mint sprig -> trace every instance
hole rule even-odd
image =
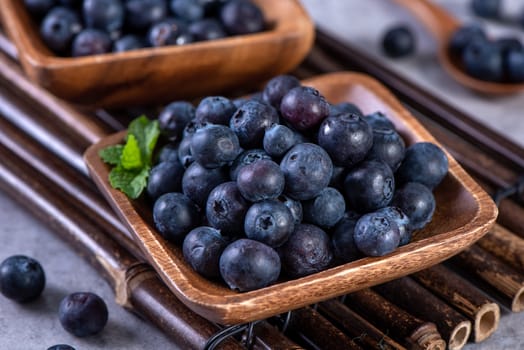
[[[152,121],[144,116],[140,116],[132,121],[129,125],[125,143],[124,145],[115,145],[106,147],[99,152],[99,155],[104,162],[114,166],[109,175],[109,181],[112,187],[120,190],[132,199],[138,198],[146,187],[148,178],[152,165],[153,153],[160,134],[159,124],[156,120]]]

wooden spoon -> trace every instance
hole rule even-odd
[[[394,0],[400,5],[412,12],[427,28],[436,38],[439,46],[438,53],[439,61],[446,71],[459,83],[469,88],[478,92],[490,94],[510,94],[519,92],[524,90],[524,83],[500,83],[481,80],[468,75],[463,71],[461,62],[449,54],[448,49],[449,40],[452,35],[461,25],[459,21],[442,8],[428,0]]]

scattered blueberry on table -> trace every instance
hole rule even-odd
[[[416,46],[416,42],[415,37],[411,29],[404,25],[397,25],[387,30],[382,39],[382,49],[386,55],[392,58],[400,58],[408,56],[414,53]]]
[[[86,292],[75,292],[65,297],[61,302],[58,309],[59,321],[65,330],[78,337],[84,337],[94,335],[102,331],[106,324],[108,319],[108,311],[104,300],[94,293]]]
[[[0,291],[2,295],[9,299],[22,303],[31,301],[39,297],[44,289],[46,280],[44,271],[39,262],[32,258],[22,255],[14,255],[4,260],[0,265]]]
[[[184,258],[196,272],[215,281],[221,280],[233,290],[244,292],[268,286],[280,280],[301,277],[366,256],[383,256],[410,242],[414,231],[421,229],[431,220],[436,206],[433,191],[448,173],[448,160],[445,152],[433,143],[421,142],[407,145],[387,115],[379,111],[366,114],[358,107],[358,101],[330,104],[318,90],[302,84],[292,76],[281,75],[270,80],[261,93],[249,98],[231,100],[222,96],[206,96],[195,107],[186,101],[175,101],[159,113],[159,156],[150,173],[148,186],[142,199],[153,204],[153,220],[157,230],[165,239],[182,246]],[[155,199],[160,188],[168,188],[171,181],[177,182],[171,188],[182,188],[166,193]],[[132,122],[127,136],[145,133]],[[105,148],[101,156],[115,165],[120,163],[104,156]],[[107,148],[128,147],[115,144]]]

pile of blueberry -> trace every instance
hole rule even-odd
[[[249,34],[259,32],[265,29],[265,22],[263,13],[259,7],[249,0],[24,0],[27,9],[39,23],[41,37],[48,47],[55,53],[62,56],[82,56],[125,51],[147,47],[157,47],[171,45],[184,45],[195,42],[223,38],[227,36]]]
[[[20,303],[27,303],[35,300],[41,295],[45,288],[46,280],[44,271],[40,263],[36,260],[30,257],[22,255],[14,255],[4,260],[0,265],[0,293],[7,298]],[[59,320],[64,329],[70,333],[78,337],[83,337],[93,335],[99,333],[106,325],[108,318],[108,312],[106,304],[98,295],[88,292],[78,292],[67,295],[61,302],[58,309]],[[51,347],[47,350],[74,350],[74,348],[64,344],[59,344]]]
[[[365,116],[356,105],[349,103],[329,104],[315,88],[304,86],[293,76],[281,75],[270,80],[263,91],[247,99],[232,100],[219,96],[205,97],[196,107],[185,101],[172,102],[160,113],[158,120],[163,136],[170,141],[162,147],[148,181],[147,195],[153,205],[153,218],[156,229],[168,241],[181,245],[185,259],[201,275],[214,280],[224,280],[232,290],[249,291],[269,285],[281,278],[298,278],[365,256],[382,256],[409,242],[413,231],[424,227],[431,219],[435,209],[435,201],[432,191],[448,172],[448,161],[444,152],[435,144],[422,142],[407,147],[391,121],[379,111]]]

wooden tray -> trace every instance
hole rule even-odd
[[[497,208],[490,198],[466,173],[448,153],[450,170],[444,181],[435,189],[437,208],[432,222],[425,228],[415,234],[412,242],[381,258],[368,257],[301,278],[282,282],[262,289],[244,293],[237,293],[220,284],[211,282],[197,274],[184,261],[180,248],[167,242],[156,232],[152,223],[151,212],[142,202],[129,200],[122,192],[112,189],[107,181],[109,168],[99,158],[98,153],[101,148],[122,142],[126,132],[121,132],[107,137],[89,148],[84,156],[92,177],[103,194],[136,237],[137,242],[161,277],[177,297],[195,312],[213,321],[223,324],[232,324],[261,319],[397,278],[425,268],[442,261],[466,248],[485,234],[494,222],[497,215]],[[344,101],[355,102],[366,114],[379,110],[389,115],[408,144],[424,140],[438,143],[398,101],[394,96],[375,80],[365,75],[353,73],[334,73],[303,81],[305,85],[315,86],[332,104]]]
[[[20,0],[2,0],[0,15],[3,25],[18,49],[20,61],[25,71],[31,79],[60,98],[79,104],[109,107],[163,103],[178,99],[221,93],[239,87],[253,87],[275,75],[290,71],[300,63],[312,46],[314,37],[314,25],[298,0],[254,0],[263,10],[269,29],[260,33],[233,37],[181,46],[142,49],[133,51],[75,58],[54,56],[39,37],[39,30]]]

